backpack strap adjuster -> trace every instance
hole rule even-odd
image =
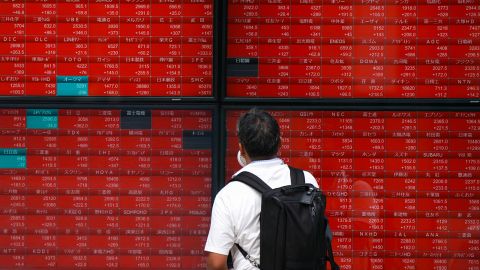
[[[248,255],[244,257],[255,267],[260,268],[260,266],[251,256],[247,254]]]
[[[260,264],[252,257],[237,243],[235,243],[236,246],[240,252],[244,257],[246,259],[255,267],[260,269]]]

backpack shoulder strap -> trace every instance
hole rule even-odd
[[[289,166],[290,171],[291,185],[298,185],[305,184],[305,178],[303,170],[302,170]]]
[[[244,171],[232,178],[231,181],[238,181],[243,183],[249,186],[262,194],[266,192],[271,189],[266,183],[257,176],[247,171]],[[260,265],[256,263],[253,259],[251,259],[247,252],[237,243],[235,244],[242,255],[254,265],[255,267],[260,268]],[[227,259],[227,265],[228,269],[233,269],[233,260],[231,252],[230,252]]]
[[[262,194],[271,189],[266,183],[257,176],[249,172],[245,171],[243,171],[232,179],[231,181],[238,181],[243,183],[251,187],[256,190]]]
[[[330,239],[326,239],[327,243],[327,251],[329,255],[327,257],[328,262],[329,260],[331,270],[340,270],[340,267],[338,265],[335,261],[332,249],[331,241]]]
[[[340,270],[340,268],[336,262],[335,261],[331,243],[332,239],[332,233],[330,229],[330,227],[328,223],[328,219],[326,218],[325,217],[326,227],[325,233],[326,237],[325,239],[326,243],[327,253],[326,259],[330,264],[330,266],[331,270]]]

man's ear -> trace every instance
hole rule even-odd
[[[239,150],[241,155],[245,157],[246,155],[246,151],[243,145],[239,142],[238,144]]]
[[[240,142],[239,145],[239,150],[241,155],[245,158],[246,164],[248,164],[252,161],[249,156],[245,149],[245,148]]]

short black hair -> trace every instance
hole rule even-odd
[[[237,126],[238,136],[240,142],[244,147],[247,153],[252,160],[257,160],[273,158],[278,152],[280,145],[280,129],[277,122],[268,112],[255,108],[254,108],[239,117]]]

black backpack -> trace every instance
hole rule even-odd
[[[326,261],[330,262],[331,270],[340,270],[339,266],[335,263],[331,246],[331,233],[328,226],[328,221],[324,214],[326,206],[326,198],[319,189],[310,184],[306,184],[303,171],[290,166],[291,185],[273,189],[254,174],[247,172],[242,172],[231,180],[239,181],[248,185],[262,194],[262,201],[260,219],[260,254],[261,266],[256,263],[240,245],[235,244],[245,258],[258,268],[262,270],[321,270],[326,269]],[[233,266],[229,255],[229,269]]]

